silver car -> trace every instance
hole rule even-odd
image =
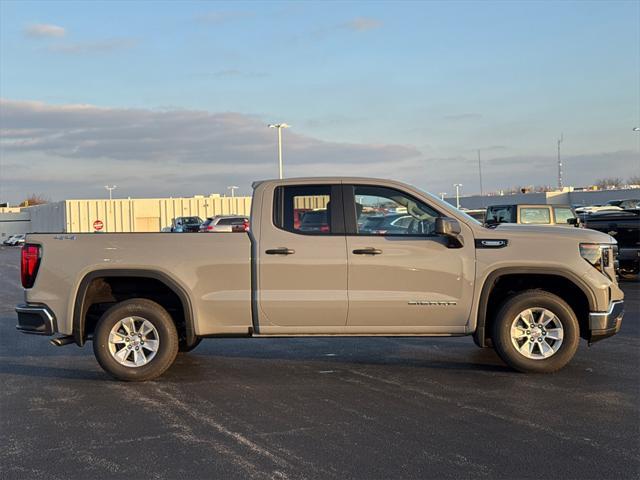
[[[210,233],[208,232],[225,232],[244,231],[248,230],[249,224],[249,218],[245,216],[229,215],[219,215],[217,216],[207,218],[200,226],[200,232]]]

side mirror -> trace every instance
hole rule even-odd
[[[460,235],[461,231],[461,227],[459,223],[456,219],[449,217],[439,217],[436,219],[435,230],[436,234],[449,238],[451,247],[458,248],[463,246],[463,241]]]
[[[567,222],[570,225],[577,226],[579,223],[579,219],[577,218],[569,218],[568,217]]]

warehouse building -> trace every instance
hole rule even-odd
[[[93,199],[67,200],[13,210],[5,214],[0,213],[0,219],[4,219],[10,227],[4,228],[5,223],[0,222],[0,236],[3,232],[5,239],[8,234],[32,232],[51,233],[86,233],[98,231],[107,232],[158,232],[169,229],[174,218],[185,216],[197,216],[203,219],[213,216],[235,214],[249,216],[252,197],[223,197],[217,194],[208,196],[201,196],[174,198],[140,199]]]

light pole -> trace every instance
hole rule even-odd
[[[283,173],[282,150],[282,128],[290,128],[290,125],[283,123],[278,124],[269,124],[268,127],[271,128],[276,128],[278,132],[278,151],[279,173],[279,178],[283,180]]]
[[[111,202],[112,198],[112,191],[116,189],[117,187],[117,185],[111,185],[113,186],[106,185],[103,187],[109,191],[109,199]]]
[[[483,195],[483,186],[482,177],[481,158],[481,150],[479,149],[477,150],[478,158],[478,166],[479,178],[480,194],[481,198]]]
[[[227,189],[231,191],[231,198],[234,198],[234,194],[235,190],[239,188],[238,186],[228,186]]]
[[[458,184],[458,183],[453,185],[456,189],[456,208],[459,209],[460,209],[460,190],[463,185],[464,184]]]
[[[440,196],[442,201],[444,201],[444,196],[447,195],[447,192],[440,192],[439,194]]]
[[[561,134],[561,136],[557,141],[557,151],[558,173],[558,187],[561,192],[563,188],[563,173],[561,157],[561,148],[560,146],[563,141],[563,134]]]

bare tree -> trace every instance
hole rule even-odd
[[[596,180],[595,185],[600,189],[604,189],[619,188],[623,183],[622,179],[616,177],[614,178],[605,178]]]
[[[33,193],[28,197],[25,200],[19,204],[23,207],[30,206],[39,205],[49,203],[49,200],[44,197],[43,196],[38,194]]]
[[[628,184],[631,185],[640,185],[640,175],[634,175],[630,177],[629,177],[627,181]]]

